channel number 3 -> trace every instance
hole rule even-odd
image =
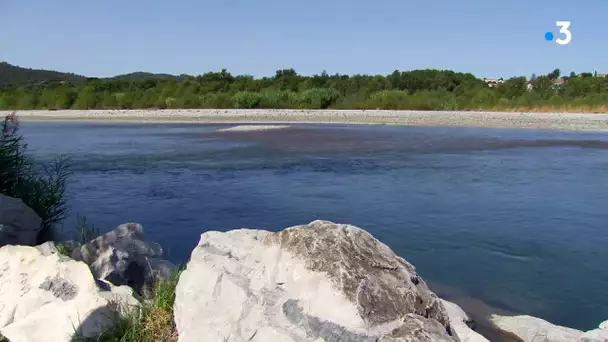
[[[556,38],[555,42],[561,45],[565,45],[569,44],[572,39],[572,34],[569,30],[571,23],[570,21],[556,21],[556,26],[560,27],[560,31],[559,32],[566,36],[564,37],[566,38]]]

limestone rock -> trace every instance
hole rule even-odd
[[[71,255],[73,259],[84,262],[89,265],[93,274],[96,278],[106,280],[115,285],[129,285],[138,293],[145,294],[147,286],[151,284],[158,279],[168,276],[174,267],[172,263],[162,259],[163,251],[159,244],[145,240],[142,226],[135,223],[128,223],[119,226],[115,229],[74,250]]]
[[[38,249],[27,246],[4,246],[0,250],[0,333],[12,341],[28,342],[47,341],[70,341],[74,335],[93,339],[113,323],[112,319],[117,307],[127,308],[129,304],[137,305],[137,300],[129,294],[130,288],[117,288],[110,291],[103,291],[97,285],[87,265],[56,254],[43,255]]]
[[[32,246],[36,244],[36,239],[41,227],[42,220],[31,208],[24,204],[22,200],[0,194],[0,247],[7,245],[27,245]]]
[[[458,341],[458,337],[450,334],[452,330],[448,316],[440,301],[416,272],[414,267],[368,233],[357,227],[324,221],[315,221],[307,225],[292,227],[277,233],[260,230],[240,229],[223,233],[214,231],[204,233],[177,285],[174,309],[176,325],[180,341],[433,341]]]
[[[52,241],[48,241],[44,243],[39,245],[33,246],[44,256],[48,256],[52,254],[56,254],[59,253],[56,243]]]
[[[117,309],[122,312],[122,310],[139,306],[140,302],[137,298],[138,298],[131,287],[124,285],[120,286],[116,286],[106,281],[102,280],[96,279],[97,284],[102,291],[99,292],[100,296],[112,303],[119,303],[121,304]]]
[[[526,315],[514,316],[506,316],[492,315],[490,318],[491,323],[497,328],[502,331],[518,338],[525,342],[539,341],[548,342],[578,341],[582,337],[583,332],[578,330],[556,325],[539,318]]]

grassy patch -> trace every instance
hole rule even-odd
[[[72,250],[68,244],[59,242],[57,242],[56,241],[55,246],[57,250],[57,253],[70,257],[71,256]]]
[[[76,227],[77,236],[76,237],[76,241],[82,245],[88,243],[100,235],[99,229],[88,222],[87,218],[83,215],[77,214],[76,219],[77,220]]]
[[[154,285],[152,298],[143,303],[140,307],[129,309],[122,312],[118,308],[114,310],[115,314],[113,318],[115,323],[112,328],[107,330],[97,338],[83,338],[80,336],[74,336],[72,342],[140,342],[157,341],[161,342],[170,341],[177,341],[177,334],[174,323],[173,310],[173,306],[175,299],[175,290],[179,277],[181,273],[181,269],[177,269],[170,277],[159,281]]]
[[[89,223],[86,217],[77,213],[76,220],[76,225],[75,232],[73,235],[74,240],[66,241],[55,241],[55,247],[58,253],[70,257],[74,249],[78,248],[84,244],[88,243],[92,240],[99,236],[100,233],[98,228]]]

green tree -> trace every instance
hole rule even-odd
[[[537,78],[537,79],[534,83],[533,89],[532,91],[540,96],[540,98],[546,99],[550,97],[555,93],[553,81],[552,79],[546,76],[542,76]]]
[[[555,69],[550,73],[546,76],[549,78],[553,80],[558,79],[560,77],[561,73],[560,69],[558,68],[556,69]]]
[[[504,83],[500,85],[497,89],[501,96],[510,99],[514,98],[519,97],[526,93],[527,89],[527,82],[525,77],[515,77],[505,81]]]
[[[97,107],[97,94],[93,89],[89,87],[84,87],[78,94],[78,96],[73,106],[77,109],[93,109]]]
[[[388,75],[352,75],[330,74],[326,72],[310,76],[299,75],[294,69],[280,69],[271,77],[255,78],[249,75],[233,75],[225,69],[196,76],[182,75],[177,76],[145,73],[134,73],[111,78],[79,78],[71,80],[61,80],[62,73],[36,73],[36,77],[47,74],[48,79],[30,83],[27,77],[13,77],[17,80],[25,80],[25,83],[13,84],[3,82],[0,69],[0,109],[41,109],[150,108],[307,108],[315,109],[332,108],[350,109],[359,108],[446,110],[444,109],[509,109],[521,106],[559,106],[570,110],[595,108],[602,109],[607,105],[608,79],[593,77],[593,73],[583,73],[581,78],[572,72],[568,78],[564,77],[565,83],[555,86],[561,74],[558,68],[548,75],[539,77],[533,74],[530,82],[533,86],[530,92],[526,77],[514,77],[495,87],[491,88],[472,74],[433,69],[402,71],[396,70]]]

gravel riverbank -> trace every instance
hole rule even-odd
[[[18,111],[19,117],[24,121],[56,121],[141,122],[187,122],[210,123],[299,123],[303,122],[312,123],[382,124],[433,126],[451,126],[546,129],[569,130],[608,131],[608,114],[574,113],[490,112],[438,111],[401,111],[379,110],[276,110],[254,109],[250,110],[232,109],[214,109],[172,110],[73,110],[51,111],[40,110]]]

